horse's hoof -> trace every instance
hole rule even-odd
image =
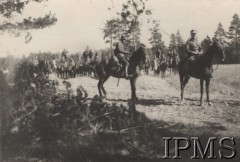
[[[185,102],[185,99],[181,98],[183,99],[180,99],[180,102],[183,103]]]
[[[100,99],[105,99],[105,96],[99,96]]]
[[[204,107],[204,103],[202,102],[198,105]]]
[[[134,98],[133,100],[132,98],[132,103],[137,103],[138,99]]]
[[[210,106],[213,106],[212,102],[208,102],[209,107]]]

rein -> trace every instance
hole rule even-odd
[[[217,67],[214,69],[212,70],[217,70],[218,68],[219,63],[219,59],[216,60],[218,60],[217,63]]]

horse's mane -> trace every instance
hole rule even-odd
[[[133,53],[131,57],[130,56],[130,61],[135,61],[133,62],[140,60],[138,59],[142,59],[138,56],[140,56],[140,53],[145,52],[143,51],[145,47],[145,45],[141,44],[139,48],[135,51]]]
[[[208,48],[204,54],[205,57],[209,55],[213,52],[214,48],[214,47],[218,46],[218,43],[215,41],[213,41]]]
[[[218,43],[214,41],[213,42],[208,48],[204,54],[197,59],[198,61],[199,62],[203,64],[208,63],[209,61],[213,61],[211,60],[209,60],[210,55],[213,55],[214,53],[214,49],[217,45],[218,47]]]

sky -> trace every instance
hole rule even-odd
[[[58,20],[55,25],[41,30],[35,30],[31,31],[33,38],[30,43],[25,44],[24,36],[20,37],[14,37],[6,33],[0,33],[0,57],[5,56],[10,54],[19,57],[23,55],[27,55],[32,52],[43,52],[47,51],[54,52],[60,52],[64,49],[67,49],[70,53],[81,52],[88,46],[94,50],[103,49],[109,47],[109,45],[104,43],[102,30],[106,21],[112,18],[116,18],[118,14],[115,14],[121,10],[121,5],[126,0],[51,0],[40,4],[32,3],[27,6],[21,16],[16,19],[22,18],[43,16],[50,11],[55,14]],[[148,9],[149,7],[153,13],[150,17],[143,16],[142,21],[143,25],[142,30],[141,42],[150,47],[148,41],[150,34],[148,30],[152,25],[146,22],[147,18],[161,21],[160,22],[161,32],[166,45],[169,43],[169,34],[177,32],[178,28],[185,42],[189,37],[189,33],[191,29],[196,29],[198,32],[198,39],[201,40],[207,35],[212,36],[215,31],[216,31],[218,23],[221,22],[226,31],[228,29],[233,15],[236,13],[240,15],[240,0],[158,0],[148,0],[146,4]]]

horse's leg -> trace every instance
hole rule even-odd
[[[103,80],[101,90],[102,88],[102,91],[105,97],[107,95],[106,90],[105,91],[103,84],[104,86],[104,84],[108,79],[110,76],[106,76]]]
[[[184,101],[183,95],[184,93],[184,88],[183,83],[184,79],[183,75],[180,75],[180,81],[181,95],[181,101]]]
[[[59,73],[59,77],[62,78],[62,71],[60,69]]]
[[[59,74],[57,70],[56,72],[55,72],[57,77],[59,77]]]
[[[136,95],[136,78],[132,78],[131,80],[130,78],[130,81],[132,93],[131,97],[133,102],[139,101],[138,100],[138,99]]]
[[[207,101],[209,106],[212,106],[212,104],[209,97],[209,91],[210,79],[206,79],[206,87]]]
[[[204,106],[203,102],[202,98],[203,100],[203,88],[204,80],[202,79],[200,79],[200,94],[201,92],[200,97],[200,106]]]
[[[186,85],[187,84],[190,77],[188,76],[180,76],[181,88],[181,101],[184,101],[183,95],[184,93],[184,89]]]
[[[190,78],[190,76],[185,76],[183,84],[184,86],[185,89],[185,87],[188,82]]]
[[[103,78],[99,78],[98,86],[99,94],[102,98],[102,89],[101,89],[103,84],[102,79]]]

